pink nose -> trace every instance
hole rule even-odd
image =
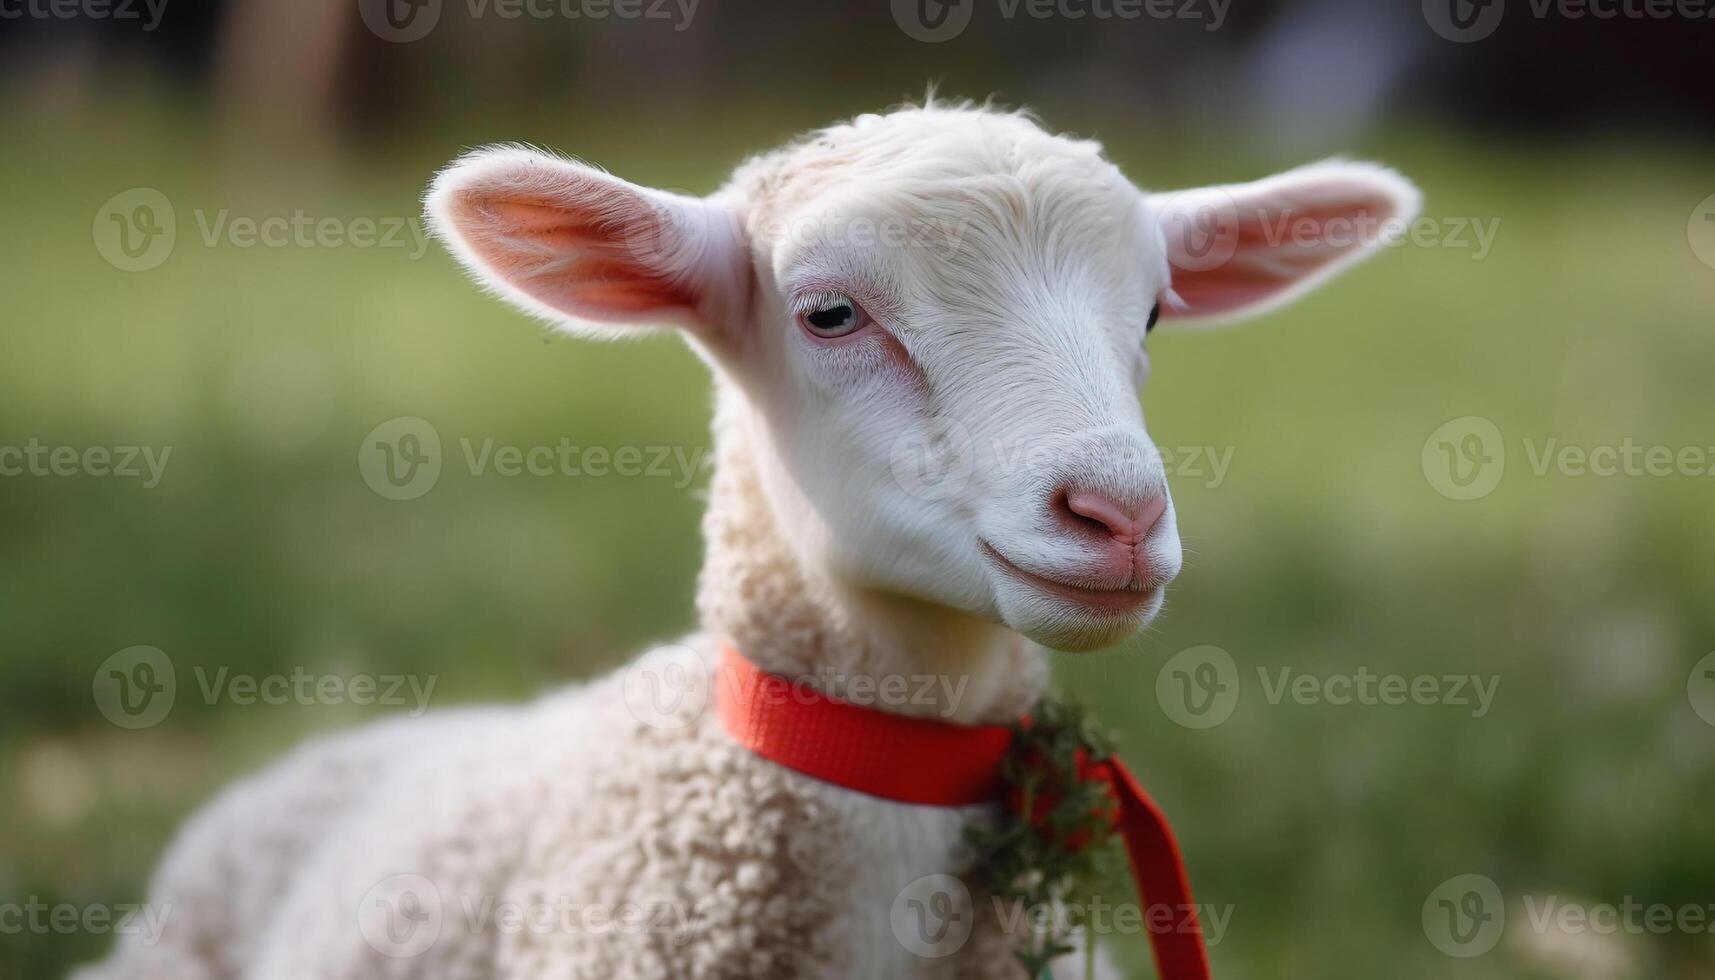
[[[1135,507],[1125,507],[1107,495],[1086,491],[1074,491],[1066,493],[1066,505],[1074,514],[1105,527],[1113,538],[1129,546],[1141,540],[1159,523],[1165,512],[1167,501],[1165,496],[1151,497]]]

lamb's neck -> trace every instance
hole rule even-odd
[[[762,495],[748,446],[730,429],[718,434],[717,461],[704,528],[706,553],[698,588],[698,606],[703,626],[768,671],[795,678],[821,691],[891,712],[975,724],[1007,723],[1026,711],[1048,688],[1046,657],[1038,647],[1007,629],[940,607],[904,597],[845,587],[805,568],[782,535]]]

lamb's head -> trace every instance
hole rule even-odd
[[[1328,162],[1251,183],[1158,195],[1138,191],[1091,143],[1048,134],[1023,115],[933,106],[862,117],[748,162],[722,191],[704,199],[639,187],[582,165],[515,147],[476,152],[450,167],[430,190],[429,216],[458,256],[501,295],[575,333],[614,336],[654,323],[682,327],[738,403],[729,424],[750,441],[766,503],[801,562],[838,587],[901,595],[1004,624],[1049,646],[1081,650],[1120,641],[1156,614],[1182,557],[1164,466],[1147,433],[1137,397],[1150,368],[1145,338],[1156,324],[1248,315],[1294,296],[1372,251],[1416,212],[1416,192],[1396,174],[1368,165]]]

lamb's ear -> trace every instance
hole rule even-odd
[[[1255,314],[1290,301],[1400,237],[1417,214],[1421,197],[1415,186],[1395,172],[1372,164],[1330,161],[1296,169],[1250,183],[1148,195],[1147,202],[1161,229],[1171,270],[1172,293],[1161,306],[1161,316],[1188,319],[1233,319]]]
[[[749,292],[750,264],[739,237],[736,215],[710,201],[638,186],[587,166],[519,147],[476,150],[453,163],[436,178],[425,199],[429,225],[471,272],[507,300],[574,333],[606,337],[632,335],[648,325],[679,325],[713,343],[737,327]]]

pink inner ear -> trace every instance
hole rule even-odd
[[[670,223],[648,202],[585,184],[568,195],[581,207],[530,194],[502,198],[476,192],[460,196],[454,206],[471,248],[502,280],[552,308],[598,319],[633,319],[674,310],[694,310],[697,298],[685,279],[651,263],[646,245],[671,233]],[[575,197],[579,189],[590,194],[587,201]]]
[[[1181,308],[1164,307],[1163,316],[1206,316],[1227,313],[1263,303],[1344,256],[1373,242],[1381,230],[1381,221],[1393,211],[1390,205],[1379,198],[1267,209],[1240,206],[1233,255],[1220,265],[1208,269],[1172,268],[1172,288],[1185,305]]]

